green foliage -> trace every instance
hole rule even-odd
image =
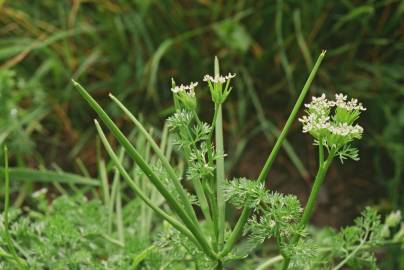
[[[40,129],[40,120],[46,115],[48,110],[44,102],[45,96],[41,87],[33,80],[27,81],[21,78],[18,78],[15,70],[4,69],[0,69],[0,113],[2,116],[0,119],[0,145],[8,145],[12,154],[20,158],[32,155],[35,148],[35,143],[31,134]]]
[[[310,269],[329,269],[337,270],[347,266],[351,269],[379,269],[376,262],[375,250],[379,247],[391,244],[399,245],[403,240],[389,236],[383,235],[383,227],[388,223],[382,224],[381,217],[373,208],[367,208],[363,211],[361,216],[355,219],[354,225],[343,228],[339,231],[331,229],[324,229],[320,231],[314,231],[315,234],[308,236],[312,239],[314,238],[317,244],[315,255],[311,260],[307,260],[304,264],[300,264],[300,266],[306,265]],[[397,230],[397,224],[394,225],[394,230]],[[303,240],[302,242],[303,246],[305,244]]]
[[[137,269],[131,267],[135,255],[147,248],[148,242],[139,232],[140,220],[133,219],[133,212],[128,212],[132,215],[124,217],[132,220],[125,229],[125,246],[115,240],[116,234],[108,234],[106,208],[100,200],[89,200],[79,194],[77,196],[63,196],[54,200],[50,206],[42,209],[27,209],[31,215],[27,215],[22,211],[14,209],[10,212],[11,222],[10,233],[18,253],[24,259],[31,269],[123,269]],[[141,260],[142,269],[155,269],[164,263],[171,263],[161,259],[164,253],[163,251],[154,250]],[[16,269],[13,262],[0,254],[0,268],[6,270]],[[37,198],[37,203],[47,205],[45,193]],[[1,240],[0,250],[8,250],[7,246]],[[0,227],[0,238],[4,238],[4,227]],[[139,213],[139,206],[135,212]],[[0,216],[2,221],[4,216]]]
[[[238,209],[240,209],[246,206],[250,208],[254,208],[260,205],[261,201],[265,200],[267,194],[267,190],[265,190],[264,184],[244,178],[237,178],[227,182],[225,189],[225,196],[226,200]]]

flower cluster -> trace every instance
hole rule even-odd
[[[360,125],[353,123],[359,118],[360,112],[366,110],[360,102],[356,99],[348,100],[348,96],[341,94],[335,94],[335,100],[328,100],[324,93],[319,97],[313,97],[311,102],[309,104],[305,104],[307,115],[304,116],[298,119],[303,125],[303,133],[310,133],[319,143],[335,149],[336,151],[342,147],[355,139],[359,139],[362,137],[363,129]]]
[[[225,76],[219,75],[217,75],[214,77],[208,74],[204,76],[203,81],[208,82],[210,82],[216,84],[218,83],[223,84],[227,81],[228,81],[235,77],[235,74],[227,73],[229,74]]]
[[[174,94],[174,100],[176,108],[179,109],[185,108],[187,110],[192,111],[196,109],[197,104],[194,90],[195,88],[198,84],[197,82],[192,82],[188,85],[185,85],[181,84],[180,86],[176,86],[174,80],[172,80],[172,86],[171,90]]]
[[[194,90],[195,88],[198,84],[198,82],[192,82],[188,85],[184,85],[182,84],[179,86],[173,86],[171,89],[172,92],[176,94],[180,93],[181,92],[185,92],[185,93],[194,95]]]
[[[215,75],[214,77],[210,75],[204,75],[203,81],[207,82],[212,96],[212,100],[213,100],[215,104],[222,104],[225,100],[229,94],[231,90],[230,83],[231,79],[237,75],[230,73],[226,75]],[[192,82],[188,85],[182,85],[176,86],[173,79],[171,91],[174,93],[174,98],[177,109],[184,108],[191,111],[196,109],[195,87],[198,85],[198,82]]]
[[[347,96],[342,94],[336,94],[335,97],[336,101],[332,103],[339,108],[341,108],[350,111],[356,110],[359,111],[364,111],[367,109],[362,106],[362,103],[358,102],[358,100],[353,98],[349,101],[347,101]]]
[[[229,74],[224,76],[222,75],[215,75],[214,77],[210,75],[205,75],[203,80],[207,82],[211,93],[213,102],[216,104],[221,104],[225,101],[231,90],[231,87],[229,86],[231,79],[235,77],[235,74],[227,73]]]

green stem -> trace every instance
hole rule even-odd
[[[212,220],[214,229],[214,233],[213,231],[214,236],[213,240],[214,246],[217,250],[218,242],[218,214],[219,210],[218,209],[217,198],[216,194],[217,186],[215,176],[213,176],[208,180],[211,180],[210,183],[211,192],[208,192],[209,199],[211,203]],[[212,141],[213,132],[215,129],[215,125],[218,113],[218,106],[219,105],[215,104],[214,117],[213,115],[212,126],[210,132],[208,136],[208,142]],[[214,157],[210,146],[208,149],[208,161],[209,165],[213,165],[214,161]]]
[[[208,227],[212,229],[212,236],[214,236],[214,226],[212,220],[208,202],[200,179],[196,178],[191,180],[195,190],[202,212],[206,220]]]
[[[299,96],[293,108],[291,113],[288,118],[283,129],[276,142],[273,149],[270,154],[258,178],[258,182],[264,183],[267,176],[278,153],[288,133],[290,128],[295,120],[298,112],[302,104],[314,78],[323,59],[325,55],[325,51],[323,51],[318,58],[316,63],[313,68]]]
[[[313,80],[324,57],[326,52],[324,50],[318,58],[303,88],[293,108],[291,113],[274,146],[258,178],[258,182],[264,183],[267,176],[278,153],[285,139],[292,124],[295,120],[298,112],[310,87]],[[238,238],[241,236],[243,229],[248,219],[252,212],[252,209],[245,207],[237,223],[228,240],[225,245],[224,249],[219,256],[225,256],[229,252],[230,252]]]
[[[224,162],[224,152],[223,137],[222,114],[222,108],[219,103],[215,127],[215,139],[217,156],[216,165],[216,186],[218,214],[218,250],[222,249],[224,241],[225,223],[225,208],[224,187],[225,183]]]
[[[332,151],[328,156],[327,160],[320,165],[307,203],[305,208],[303,214],[302,218],[299,224],[299,228],[303,229],[306,227],[312,215],[316,200],[317,200],[318,193],[324,181],[327,172],[331,164],[334,157],[334,153]],[[296,245],[300,238],[301,234],[296,234],[292,240],[292,245]],[[283,265],[283,270],[287,270],[290,262],[290,258],[286,258]]]
[[[334,157],[335,156],[331,153],[330,153],[326,161],[320,167],[317,174],[307,203],[301,220],[300,225],[304,228],[308,223],[312,214],[315,203],[317,199],[317,196],[321,186],[324,181],[327,172],[331,164]]]
[[[202,185],[201,179],[195,177],[191,179],[191,181],[193,186],[203,214],[207,223],[208,226],[211,230],[212,239],[215,239],[215,229],[214,224],[213,224],[209,206],[205,192],[205,191]],[[186,136],[188,141],[194,141],[194,138],[189,128],[184,128],[183,131],[184,136]],[[186,160],[189,160],[190,154],[192,152],[191,147],[192,145],[185,149],[184,150],[184,154],[186,158]],[[194,111],[194,117],[197,121],[201,122],[200,121],[196,113]]]
[[[214,228],[214,225],[213,225],[210,211],[209,206],[205,192],[201,182],[200,179],[196,178],[192,178],[191,181],[197,196],[197,198],[200,204],[200,207],[205,218],[208,224],[209,229],[210,228]],[[187,136],[187,140],[190,141],[195,141],[191,132],[188,128],[184,128],[183,130],[184,132],[184,136]],[[185,153],[186,160],[189,160],[190,154],[192,150],[190,145],[187,150],[184,150],[184,155]]]
[[[365,243],[365,240],[362,240],[360,244],[343,260],[335,267],[331,270],[338,270],[340,269],[360,250]],[[367,236],[367,233],[366,234]]]
[[[192,241],[196,244],[201,247],[204,252],[209,256],[216,259],[216,254],[213,253],[209,245],[205,239],[202,233],[198,231],[192,226],[188,229],[183,225],[169,215],[154,204],[143,192],[134,182],[122,165],[119,160],[117,156],[114,152],[98,122],[95,119],[95,124],[100,137],[109,155],[113,161],[120,173],[128,184],[141,199],[159,215],[166,220],[175,228],[185,235]]]
[[[324,147],[320,139],[319,146],[319,166],[321,167],[323,165],[324,161]]]
[[[276,263],[282,261],[284,259],[282,255],[277,255],[279,256],[273,257],[271,258],[260,265],[254,270],[264,270]]]
[[[269,259],[258,266],[255,270],[264,270],[276,263],[281,261],[285,259],[282,255],[278,255]],[[396,242],[389,240],[385,241],[380,242],[378,246],[393,245],[401,244],[400,242]],[[360,245],[359,250],[375,249],[375,246],[368,245],[364,244],[363,245],[359,244]],[[331,251],[335,248],[331,247],[324,247],[318,249],[318,252],[326,252]],[[348,247],[347,250],[352,250],[356,252],[357,252],[358,246],[354,246],[352,247]]]

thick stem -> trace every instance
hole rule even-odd
[[[323,182],[324,182],[325,176],[331,164],[333,159],[333,155],[329,155],[329,156],[319,169],[317,174],[307,203],[305,209],[303,213],[302,219],[300,223],[301,226],[304,227],[307,225],[312,215],[313,210],[315,203],[317,199],[318,193]]]
[[[213,245],[215,248],[217,252],[218,250],[218,216],[218,208],[216,192],[217,188],[217,185],[215,176],[213,176],[208,180],[211,180],[209,184],[212,191],[208,193],[210,203],[211,207],[212,219],[214,231],[213,232],[214,237],[213,238]],[[212,140],[213,132],[215,129],[215,125],[217,117],[218,107],[217,103],[215,106],[214,114],[212,122],[212,127],[209,133],[208,140],[210,143]],[[208,162],[211,167],[214,163],[214,155],[210,146],[208,149]]]
[[[222,114],[222,108],[220,104],[218,107],[216,122],[215,125],[215,137],[217,157],[216,164],[216,186],[218,214],[218,250],[222,250],[224,241],[225,221],[225,209],[224,186],[225,182],[224,163],[224,154],[223,137]]]

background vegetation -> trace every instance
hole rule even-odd
[[[142,112],[145,122],[155,127],[157,135],[164,119],[171,110],[170,78],[175,77],[177,82],[195,81],[212,68],[215,54],[220,58],[222,70],[237,73],[235,88],[225,109],[226,150],[230,157],[226,165],[234,176],[241,174],[256,177],[277,132],[288,115],[291,107],[315,59],[322,49],[328,50],[327,55],[310,94],[343,92],[361,100],[368,109],[361,119],[366,132],[360,146],[361,162],[333,166],[322,192],[318,210],[314,219],[314,224],[339,226],[347,224],[366,205],[374,205],[385,211],[404,207],[403,185],[404,135],[404,85],[402,77],[404,73],[404,2],[395,0],[341,1],[316,0],[312,1],[246,1],[139,1],[120,0],[0,1],[0,144],[8,144],[13,166],[54,169],[82,173],[85,166],[93,176],[97,169],[95,130],[89,122],[93,114],[73,89],[70,78],[77,80],[89,90],[124,127],[128,123],[110,103],[107,96],[110,91],[123,101],[136,115]],[[300,126],[296,123],[291,133],[283,155],[277,160],[269,188],[297,194],[304,201],[310,189],[314,165],[314,153],[308,137],[302,136]],[[27,193],[41,186],[30,182],[13,186],[17,205],[23,205]],[[200,90],[198,94],[208,99],[207,90]],[[206,110],[207,119],[212,112]]]

